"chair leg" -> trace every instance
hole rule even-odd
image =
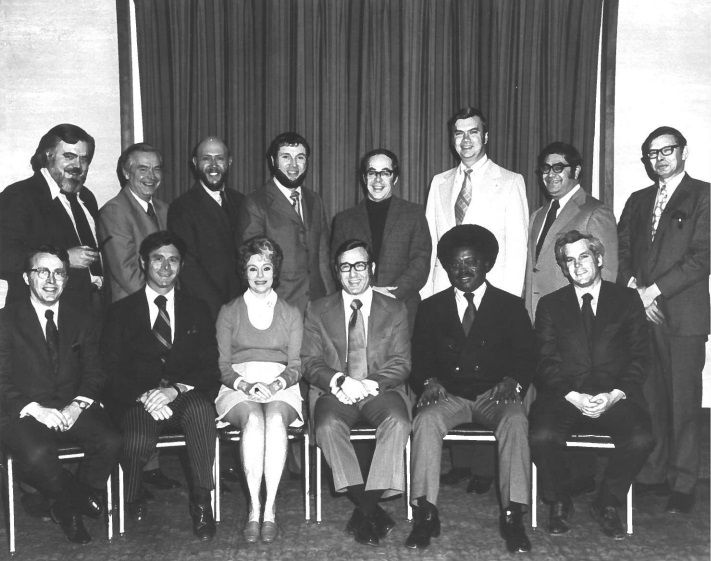
[[[216,523],[220,524],[220,507],[221,509],[220,500],[221,502],[220,489],[220,442],[219,437],[216,438],[215,451],[215,458],[213,468],[213,474],[215,485],[212,494],[212,505]]]
[[[627,532],[629,535],[633,534],[633,508],[632,504],[633,498],[633,490],[631,485],[627,495]]]
[[[413,515],[412,516],[411,493],[411,438],[409,435],[408,437],[405,450],[405,480],[406,491],[405,495],[407,504],[407,518],[408,522],[412,521]]]
[[[532,463],[531,470],[531,475],[532,479],[531,486],[532,491],[531,504],[531,520],[532,528],[535,529],[537,528],[537,496],[538,486],[537,469],[535,463]]]
[[[119,497],[118,496],[119,504],[119,535],[124,537],[125,529],[125,504],[124,481],[124,476],[121,464],[119,462],[118,467],[118,475]]]
[[[108,537],[108,542],[112,544],[113,536],[113,489],[112,485],[113,481],[112,475],[110,472],[107,482],[107,500],[106,505],[107,515]]]
[[[12,457],[8,454],[7,459],[8,498],[9,525],[10,537],[9,535],[10,548],[10,554],[13,555],[16,549],[15,538],[15,523],[14,500],[14,484],[13,461]]]
[[[304,457],[303,461],[304,485],[305,518],[306,522],[309,522],[311,517],[310,512],[310,441],[307,429],[305,429],[303,435],[303,449]]]
[[[317,444],[315,447],[316,459],[316,520],[317,524],[321,524],[321,488],[322,466],[321,464],[322,458],[321,459],[322,453],[320,448]]]

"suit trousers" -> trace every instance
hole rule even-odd
[[[315,402],[314,419],[316,440],[333,472],[335,490],[341,492],[354,485],[363,484],[363,479],[357,457],[350,439],[350,429],[360,421],[376,428],[376,445],[366,483],[366,490],[384,490],[384,496],[390,496],[404,492],[404,449],[411,430],[407,404],[399,392],[387,390],[376,396],[370,396],[352,405],[343,404],[332,394],[324,394]]]
[[[82,485],[96,490],[104,489],[109,475],[117,464],[122,444],[121,436],[109,419],[107,413],[96,404],[83,411],[71,428],[64,432],[52,430],[30,416],[15,419],[4,425],[0,434],[0,439],[4,448],[13,455],[23,479],[46,496],[55,499],[64,494],[67,498],[72,498],[83,492]],[[85,454],[74,482],[67,477],[58,458],[58,448],[68,446],[81,446]]]
[[[528,440],[528,421],[523,403],[497,403],[490,399],[493,389],[477,397],[475,402],[449,393],[448,399],[419,408],[413,422],[412,469],[413,490],[411,495],[414,502],[418,497],[425,497],[428,502],[437,505],[443,437],[454,427],[463,423],[476,422],[494,431],[498,446],[499,488],[502,507],[506,507],[512,502],[528,504],[530,497],[530,458]]]
[[[216,414],[213,402],[203,392],[192,390],[180,394],[169,406],[173,412],[172,417],[167,420],[156,421],[144,408],[143,404],[139,403],[125,411],[118,423],[124,438],[124,445],[120,460],[127,477],[126,494],[126,502],[132,502],[142,497],[142,470],[156,446],[159,434],[167,431],[181,429],[185,436],[191,485],[191,489],[200,488],[210,490],[214,488],[213,467],[215,456],[216,428],[215,420]]]
[[[604,474],[599,494],[606,504],[623,504],[629,487],[646,460],[654,444],[649,413],[638,403],[625,399],[619,401],[603,414],[596,418],[586,417],[564,397],[541,392],[532,406],[530,416],[530,442],[532,458],[538,467],[544,488],[551,492],[555,501],[567,501],[570,497],[570,474],[565,468],[566,440],[571,434],[588,431],[610,435],[616,447],[610,451],[610,458]],[[609,501],[610,496],[614,497],[614,502]]]
[[[706,336],[670,336],[663,325],[651,324],[653,353],[652,369],[645,383],[644,392],[652,417],[652,426],[656,444],[646,464],[638,476],[639,481],[645,483],[660,483],[667,480],[673,492],[690,493],[694,490],[699,472],[700,427],[702,406],[702,373],[705,361],[705,348]]]

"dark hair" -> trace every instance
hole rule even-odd
[[[571,230],[567,232],[558,234],[556,238],[554,248],[556,261],[561,268],[564,274],[568,276],[565,260],[564,250],[566,245],[574,243],[581,240],[586,240],[588,248],[593,254],[597,260],[597,256],[604,256],[605,252],[604,246],[598,238],[590,234],[583,233],[577,230]]]
[[[488,262],[490,267],[494,267],[499,251],[499,245],[496,238],[492,232],[479,225],[466,224],[456,226],[445,233],[437,244],[437,257],[444,266],[449,263],[452,252],[458,248],[470,248],[476,251]]]
[[[30,163],[34,172],[39,172],[42,168],[47,167],[47,151],[53,149],[62,141],[68,144],[75,144],[80,141],[86,142],[88,150],[87,155],[90,164],[93,158],[95,147],[95,142],[94,138],[81,128],[72,124],[64,123],[55,126],[51,129],[41,138],[34,154],[31,158]]]
[[[68,273],[70,268],[68,252],[64,249],[49,245],[43,245],[38,248],[34,249],[27,253],[23,265],[23,271],[28,275],[33,267],[34,258],[39,254],[49,254],[55,256],[61,260]]]
[[[304,146],[307,158],[310,157],[311,150],[309,144],[302,136],[295,132],[283,132],[273,139],[267,150],[266,155],[269,167],[272,172],[278,167],[276,163],[278,153],[280,148],[284,146],[296,146],[300,144]]]
[[[251,257],[255,255],[261,255],[269,258],[274,268],[272,289],[279,287],[279,281],[283,259],[283,251],[276,242],[265,236],[255,236],[242,243],[237,252],[237,272],[241,279],[243,286],[248,287],[247,270],[247,264]]]
[[[129,162],[132,155],[139,152],[146,153],[156,153],[162,161],[162,156],[161,151],[149,144],[145,143],[135,143],[126,148],[121,154],[119,158],[118,157],[116,172],[121,186],[123,187],[128,183],[128,179],[124,176],[124,171],[127,171]]]
[[[582,165],[582,158],[576,147],[561,141],[555,141],[544,148],[538,156],[538,168],[545,164],[545,161],[547,157],[553,154],[558,154],[562,156],[571,167],[571,177],[574,177],[575,168]]]
[[[338,266],[341,255],[348,251],[359,248],[363,248],[366,252],[368,261],[369,264],[373,262],[372,253],[371,249],[368,243],[359,239],[348,239],[341,244],[336,251],[333,265],[337,275],[339,273]]]
[[[472,107],[464,107],[456,112],[448,121],[448,129],[450,134],[450,138],[453,138],[455,125],[458,120],[476,117],[480,118],[483,128],[483,132],[485,135],[488,131],[488,123],[486,118],[480,109]]]
[[[139,249],[139,255],[141,260],[142,268],[145,269],[144,264],[147,266],[150,254],[157,249],[166,246],[171,245],[175,246],[179,253],[181,259],[181,263],[184,262],[187,251],[187,246],[184,240],[177,235],[167,230],[162,230],[149,234],[142,242]]]
[[[371,159],[378,155],[382,155],[390,159],[392,163],[392,168],[394,179],[399,177],[400,168],[397,156],[390,150],[382,148],[378,148],[368,152],[368,153],[363,156],[360,163],[359,172],[364,182],[366,182],[365,178],[369,165]]]
[[[676,144],[683,148],[687,145],[687,140],[680,131],[675,128],[667,126],[663,126],[656,129],[649,134],[643,143],[641,147],[643,157],[645,157],[649,149],[651,142],[658,137],[664,135],[672,135]]]

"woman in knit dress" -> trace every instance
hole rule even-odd
[[[222,386],[216,401],[218,418],[242,430],[241,458],[250,495],[250,510],[244,532],[247,542],[256,542],[261,533],[262,541],[271,542],[278,532],[275,520],[275,499],[287,452],[287,426],[303,424],[300,392],[298,383],[301,376],[300,352],[303,332],[303,321],[299,310],[278,297],[274,289],[278,284],[283,255],[279,245],[265,237],[259,236],[245,242],[238,250],[238,269],[248,288],[244,295],[224,305],[219,314],[216,325]],[[260,491],[263,476],[266,488],[263,519],[260,529]]]

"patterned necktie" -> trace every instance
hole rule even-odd
[[[366,343],[365,330],[363,316],[360,310],[362,303],[359,299],[354,299],[350,306],[353,311],[349,320],[347,366],[348,375],[357,380],[364,380],[367,376],[367,366]]]
[[[300,194],[295,189],[291,191],[290,196],[293,208],[299,217],[303,220],[301,212],[300,198]]]
[[[653,214],[652,233],[652,239],[653,241],[658,227],[660,218],[663,212],[666,205],[668,195],[665,184],[661,184],[658,194],[656,203]]]
[[[456,225],[460,225],[464,218],[472,198],[472,189],[471,176],[472,170],[468,169],[464,171],[465,177],[459,194],[456,200],[455,207],[455,213]]]
[[[476,307],[473,302],[474,294],[470,292],[465,292],[464,296],[467,301],[467,307],[462,318],[462,324],[465,334],[468,336],[474,321],[476,314]]]
[[[77,197],[77,193],[63,192],[70,204],[71,210],[74,220],[81,245],[89,247],[95,250],[97,249],[96,241],[85,213]],[[101,261],[98,259],[89,266],[90,273],[95,276],[103,276]]]
[[[155,224],[158,228],[159,227],[157,215],[151,202],[147,202],[147,213],[148,215]]]
[[[583,304],[581,310],[581,316],[584,330],[589,344],[592,344],[595,317],[592,309],[591,302],[593,298],[592,294],[588,293],[582,295]]]
[[[45,310],[45,316],[47,320],[45,329],[46,341],[49,353],[50,359],[55,375],[58,373],[58,344],[59,342],[57,325],[54,320],[54,312],[51,310]]]
[[[549,230],[556,218],[558,209],[560,208],[560,204],[558,199],[553,199],[545,219],[545,222],[541,231],[536,247],[536,259],[537,261],[546,237]]]
[[[162,357],[163,364],[165,363],[167,352],[172,349],[172,342],[170,318],[167,311],[166,306],[167,299],[162,294],[156,297],[154,301],[160,311],[157,316],[152,329],[153,333],[160,343],[164,346],[166,350]]]

